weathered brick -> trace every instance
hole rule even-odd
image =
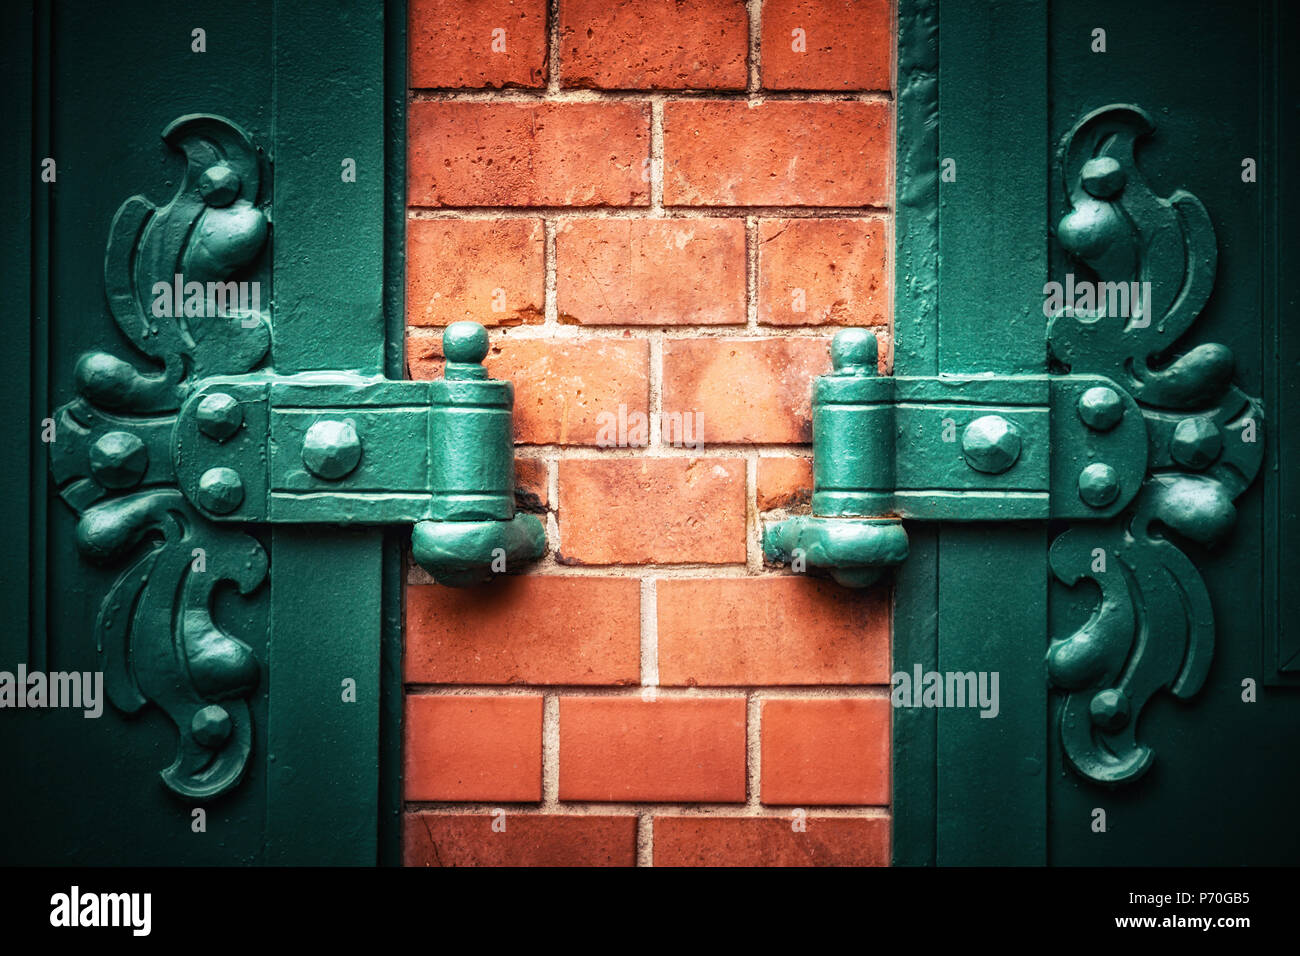
[[[413,88],[541,87],[545,85],[546,34],[546,0],[410,0],[408,12],[409,82]]]
[[[642,177],[643,162],[649,151],[649,105],[629,102],[590,103],[421,101],[410,104],[408,116],[408,202],[415,206],[446,206],[647,205],[649,184]]]
[[[636,857],[636,818],[630,815],[616,816],[535,814],[506,814],[504,818],[490,813],[444,814],[418,812],[406,814],[403,831],[404,866],[634,866]]]
[[[410,801],[537,801],[541,799],[541,740],[543,699],[539,696],[439,696],[408,694],[405,701],[405,796]]]
[[[882,817],[806,817],[804,831],[794,830],[792,819],[767,817],[663,816],[654,819],[654,866],[883,866],[889,863],[889,819]]]
[[[889,679],[889,599],[877,589],[867,591],[847,589],[826,580],[799,576],[664,580],[656,582],[660,681],[665,685],[735,686],[853,684],[886,684]]]
[[[602,427],[611,420],[616,422],[622,405],[626,415],[648,413],[649,389],[649,346],[646,340],[548,338],[544,339],[516,338],[507,335],[494,341],[484,364],[492,377],[512,380],[515,386],[514,429],[517,444],[596,445],[602,438]]]
[[[889,803],[890,733],[890,704],[887,698],[857,699],[784,699],[763,701],[761,715],[761,800],[768,805],[884,805]]]
[[[668,205],[709,205],[882,206],[889,203],[889,161],[892,149],[889,104],[872,102],[767,101],[756,105],[737,101],[681,100],[664,104],[664,202]]]
[[[407,322],[413,326],[444,326],[459,320],[471,320],[487,325],[513,325],[542,322],[545,292],[544,233],[541,219],[482,220],[422,219],[408,220],[407,265]]]
[[[764,88],[784,90],[889,90],[893,41],[890,0],[764,0],[762,8],[761,78]]]
[[[890,286],[886,264],[886,231],[883,219],[770,219],[760,222],[758,310],[759,322],[770,325],[833,325],[880,326],[888,324]]]
[[[830,370],[829,341],[823,338],[706,338],[665,340],[663,351],[663,408],[667,414],[691,414],[700,424],[704,441],[712,444],[759,443],[811,444],[811,395],[813,378]]]
[[[747,82],[748,19],[744,0],[565,0],[560,5],[561,84],[569,86],[615,89],[743,89]]]
[[[560,537],[560,561],[573,564],[740,563],[746,559],[745,463],[738,459],[625,458],[605,460],[572,460],[559,462],[557,513]]]
[[[405,681],[412,683],[514,684],[567,685],[636,683],[639,673],[640,641],[640,585],[636,579],[521,575],[503,577],[480,587],[454,588],[431,584],[407,588]]]
[[[766,511],[779,508],[792,509],[810,505],[813,486],[813,463],[810,457],[760,457],[758,461],[756,498],[758,511]]]
[[[541,514],[547,510],[549,495],[549,478],[547,462],[540,459],[524,458],[515,458],[515,475],[516,485],[515,494],[517,508],[531,512]]]
[[[601,219],[568,221],[557,233],[557,303],[561,322],[587,324],[683,325],[744,324],[746,320],[746,239],[743,219]]]
[[[744,802],[745,796],[745,733],[746,705],[743,697],[692,699],[589,698],[569,697],[560,699],[560,800]]]

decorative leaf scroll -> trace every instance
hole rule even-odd
[[[1088,577],[1101,589],[1101,603],[1083,626],[1051,644],[1047,662],[1051,683],[1067,692],[1060,716],[1061,737],[1068,760],[1085,778],[1115,786],[1139,778],[1152,764],[1152,750],[1137,740],[1137,725],[1149,699],[1164,688],[1183,700],[1197,693],[1206,678],[1213,656],[1214,616],[1206,587],[1194,564],[1169,534],[1210,547],[1225,538],[1235,523],[1234,499],[1252,482],[1262,463],[1264,418],[1259,402],[1232,385],[1233,355],[1223,344],[1202,344],[1179,352],[1178,341],[1196,319],[1214,287],[1217,256],[1213,227],[1200,199],[1180,189],[1163,199],[1153,192],[1135,163],[1135,142],[1155,129],[1149,115],[1137,107],[1113,104],[1086,115],[1063,141],[1059,156],[1071,208],[1058,225],[1057,237],[1068,252],[1086,264],[1102,283],[1139,283],[1138,307],[1123,315],[1059,313],[1051,322],[1048,335],[1051,352],[1073,372],[1102,373],[1127,388],[1139,403],[1148,432],[1148,475],[1130,507],[1106,527],[1074,526],[1054,540],[1049,557],[1054,575],[1069,587]]]
[[[57,440],[50,446],[52,474],[66,503],[78,513],[77,544],[86,559],[127,565],[101,606],[94,632],[110,699],[118,709],[133,714],[152,702],[176,724],[180,737],[176,760],[160,774],[172,791],[193,800],[209,799],[234,787],[243,776],[251,746],[251,720],[246,698],[259,684],[259,665],[249,645],[217,627],[212,616],[213,591],[228,581],[246,596],[258,588],[267,575],[267,553],[248,534],[211,524],[196,513],[177,488],[169,446],[177,409],[200,376],[247,373],[263,359],[271,342],[268,317],[249,308],[156,308],[158,283],[227,283],[259,257],[269,230],[265,209],[259,205],[260,159],[247,134],[228,120],[206,114],[179,118],[164,131],[163,140],[186,156],[187,168],[178,193],[161,209],[138,195],[122,204],[112,223],[105,261],[106,294],[115,323],[142,354],[162,367],[145,372],[107,352],[83,355],[76,368],[77,398],[57,411]]]

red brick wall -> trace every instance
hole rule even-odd
[[[808,508],[811,379],[829,367],[828,339],[838,325],[873,326],[889,364],[893,32],[890,0],[410,0],[408,359],[412,378],[439,376],[441,326],[466,318],[491,327],[490,371],[515,382],[520,505],[545,516],[551,551],[536,567],[473,591],[446,589],[411,569],[406,620],[405,858],[409,865],[576,863],[630,865],[887,863],[889,839],[889,600],[764,566],[760,544],[763,521]],[[671,414],[686,415],[703,447],[672,440]],[[621,415],[629,444],[609,448]]]

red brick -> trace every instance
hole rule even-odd
[[[414,694],[405,698],[405,796],[410,801],[537,801],[541,799],[542,714],[544,702],[540,696],[435,696]]]
[[[889,597],[878,589],[867,591],[846,589],[828,581],[798,576],[662,580],[656,583],[660,680],[663,685],[735,686],[849,684],[887,684],[889,679]]]
[[[744,0],[563,0],[560,5],[561,84],[570,86],[616,89],[743,89],[747,82],[748,17]]]
[[[664,202],[668,205],[712,205],[883,206],[890,202],[888,169],[892,148],[889,104],[870,102],[769,101],[755,105],[740,101],[682,100],[664,104]]]
[[[889,864],[889,819],[882,817],[805,817],[806,832],[794,831],[791,818],[691,816],[687,817],[657,817],[654,822],[653,857],[655,866],[881,866]]]
[[[829,341],[821,337],[752,339],[720,338],[665,340],[663,352],[663,406],[665,414],[692,414],[707,443],[731,444],[738,443],[808,444],[812,442],[811,397],[813,378],[830,370]]]
[[[743,802],[746,795],[745,762],[746,703],[743,697],[696,699],[585,698],[573,697],[560,699],[560,800]]]
[[[795,699],[765,700],[762,704],[761,729],[761,797],[763,804],[790,805],[884,805],[889,803],[890,736],[890,704],[887,698],[862,699]]]
[[[810,505],[813,486],[813,463],[810,457],[759,457],[757,471],[757,507],[760,512],[779,508],[792,509]]]
[[[760,323],[771,325],[834,325],[879,326],[888,325],[890,284],[886,264],[886,224],[880,219],[771,219],[760,222],[758,313]]]
[[[407,267],[407,322],[413,326],[444,326],[459,320],[471,320],[487,325],[513,325],[542,322],[545,292],[544,233],[541,219],[477,220],[408,220]]]
[[[535,513],[544,513],[547,509],[549,494],[549,478],[547,462],[539,459],[515,458],[516,502],[518,508]]]
[[[649,184],[642,178],[643,162],[649,151],[649,105],[629,102],[575,103],[536,103],[425,101],[411,103],[408,113],[408,202],[414,206],[442,206],[647,205]]]
[[[545,83],[546,37],[546,0],[411,0],[408,14],[409,84],[417,88],[543,87]]]
[[[413,683],[515,684],[631,684],[638,680],[640,652],[640,584],[636,579],[524,575],[503,577],[485,586],[454,589],[434,584],[411,586],[407,591],[405,681]]]
[[[685,325],[742,324],[746,323],[746,239],[743,219],[611,219],[577,220],[565,224],[557,234],[557,292],[560,321],[581,324]]]
[[[506,814],[504,818],[488,813],[466,814],[439,814],[422,812],[406,814],[404,829],[404,866],[634,866],[636,858],[636,817],[629,816]]]
[[[559,499],[557,511],[560,537],[559,561],[570,564],[741,563],[746,559],[746,489],[745,462],[737,459],[626,458],[603,460],[572,460],[559,462]]]
[[[515,386],[514,429],[517,444],[596,445],[606,422],[617,420],[620,406],[625,406],[627,415],[648,413],[649,389],[649,346],[647,340],[545,338],[541,339],[503,337],[494,342],[484,363],[492,377],[512,380]]]
[[[761,79],[766,89],[836,90],[864,90],[889,91],[893,41],[890,0],[764,0],[762,10]],[[795,29],[802,29],[804,52],[795,52]]]

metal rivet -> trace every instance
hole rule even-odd
[[[218,441],[224,441],[237,431],[243,420],[243,413],[237,401],[229,394],[217,392],[207,395],[200,402],[196,410],[196,419],[199,430],[204,434]]]
[[[199,481],[198,499],[202,507],[216,514],[227,514],[234,511],[242,502],[244,495],[242,480],[237,472],[227,467],[213,467],[204,472]]]
[[[1114,468],[1105,463],[1093,463],[1082,469],[1078,479],[1079,497],[1088,505],[1095,508],[1103,508],[1113,502],[1120,493],[1119,477]]]
[[[1098,156],[1085,162],[1081,171],[1081,181],[1084,188],[1090,195],[1100,199],[1107,199],[1113,197],[1123,189],[1126,181],[1126,175],[1117,160],[1108,156]]]
[[[962,437],[962,449],[966,462],[973,468],[984,473],[999,474],[1006,471],[1018,460],[1021,450],[1021,441],[1016,425],[999,415],[986,415],[975,419],[965,427]]]
[[[1215,423],[1205,418],[1187,418],[1180,421],[1175,427],[1170,446],[1171,457],[1178,463],[1192,470],[1203,470],[1217,459],[1222,449],[1222,438],[1220,430]]]
[[[1090,703],[1090,716],[1093,724],[1106,732],[1116,732],[1128,724],[1130,713],[1128,700],[1120,691],[1113,689],[1106,689],[1095,694]]]
[[[199,191],[207,205],[219,208],[227,206],[237,197],[241,184],[239,176],[229,167],[222,164],[218,164],[207,168],[200,176]]]
[[[1107,431],[1115,427],[1123,418],[1124,406],[1121,397],[1114,389],[1104,386],[1097,386],[1085,390],[1078,399],[1077,410],[1080,419],[1090,428],[1097,431]]]
[[[214,704],[203,707],[194,714],[191,723],[191,733],[197,743],[208,749],[217,749],[229,738],[232,731],[232,721],[228,712],[222,706]]]
[[[133,487],[140,482],[147,470],[149,458],[147,448],[138,436],[124,431],[112,431],[104,434],[94,443],[89,454],[90,463],[93,475],[104,487],[114,489],[125,489]]]
[[[338,480],[350,473],[359,463],[362,447],[353,423],[349,420],[339,421],[328,420],[316,422],[308,429],[304,438],[302,455],[305,466],[315,475],[325,480]]]

